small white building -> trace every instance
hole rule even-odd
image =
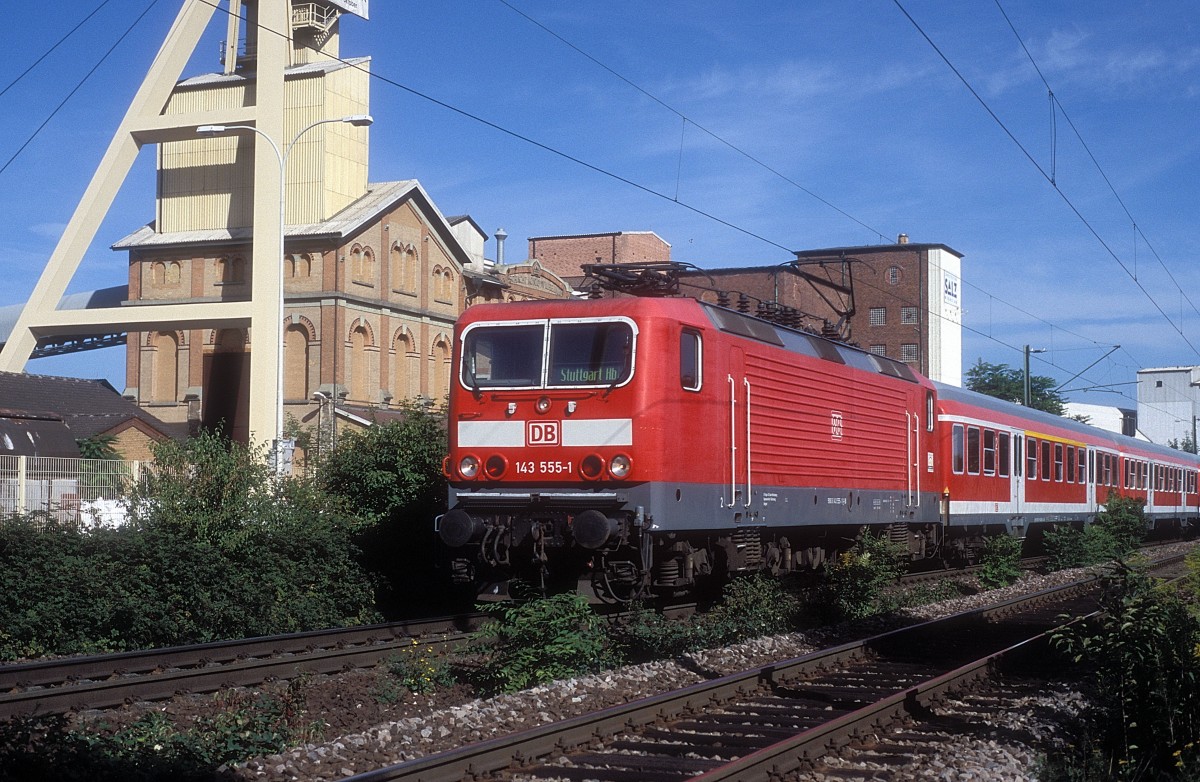
[[[1137,432],[1138,419],[1137,411],[1128,408],[1075,402],[1066,402],[1064,415],[1069,418],[1084,417],[1089,425],[1119,434],[1146,439]]]
[[[1137,374],[1138,386],[1138,431],[1152,442],[1165,445],[1174,440],[1182,443],[1185,439],[1193,439],[1196,431],[1196,417],[1200,412],[1200,366],[1181,366],[1138,370]]]

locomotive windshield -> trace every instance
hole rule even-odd
[[[634,329],[631,323],[623,320],[544,322],[532,324],[483,324],[471,328],[464,337],[461,377],[463,385],[471,389],[493,388],[618,386],[627,381],[633,372]]]

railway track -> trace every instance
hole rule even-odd
[[[895,724],[905,728],[866,750],[876,760],[928,739],[919,726],[943,700],[971,688],[998,671],[1041,659],[1048,632],[1063,613],[1082,616],[1094,611],[1096,579],[1089,579],[985,608],[748,670],[683,689],[519,733],[351,777],[352,782],[441,781],[468,779],[543,780],[596,780],[658,782],[681,780],[783,780],[815,768],[839,778],[824,759],[840,748],[868,744]],[[1160,562],[1156,572],[1179,570],[1181,557]]]
[[[182,693],[207,693],[233,686],[254,686],[273,679],[290,679],[303,674],[329,674],[373,665],[415,642],[433,647],[453,646],[464,641],[467,634],[483,622],[482,614],[459,617],[400,622],[106,655],[58,659],[0,666],[0,719],[25,714],[54,714],[75,710],[109,708],[132,702],[167,699]]]

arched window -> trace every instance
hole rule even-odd
[[[221,283],[228,284],[242,283],[244,281],[245,267],[245,261],[240,257],[234,257],[232,258],[222,258],[218,260],[218,276]]]
[[[153,285],[158,286],[165,284],[166,280],[166,267],[165,263],[161,261],[157,261],[152,264],[151,269],[151,279]]]
[[[284,340],[284,398],[292,400],[307,400],[310,394],[308,377],[309,361],[309,336],[306,328],[300,324],[292,324],[286,328]]]
[[[448,392],[451,353],[449,340],[443,335],[439,335],[434,341],[431,353],[430,395],[435,404],[441,405],[445,403]]]
[[[402,399],[412,399],[419,393],[420,369],[419,364],[415,360],[417,353],[413,338],[406,330],[397,333],[393,341],[393,357],[392,361],[393,373],[391,388],[392,393]]]
[[[181,282],[182,270],[181,264],[177,261],[173,261],[166,266],[165,275],[165,282],[169,285],[177,285]]]
[[[350,335],[350,354],[349,358],[350,370],[349,395],[352,400],[361,401],[368,401],[368,376],[369,366],[367,348],[370,343],[369,335],[366,328],[360,325],[354,328]]]
[[[153,376],[151,397],[157,402],[172,402],[177,401],[179,372],[179,339],[174,333],[160,332],[154,338],[155,353],[153,360]]]
[[[373,251],[369,248],[364,248],[362,252],[362,268],[361,279],[368,282],[374,282],[376,275],[375,257]]]

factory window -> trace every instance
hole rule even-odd
[[[869,309],[869,324],[872,326],[879,326],[886,325],[886,307],[873,307]]]
[[[913,306],[905,306],[901,308],[901,323],[905,325],[914,325],[918,323],[919,317],[919,311],[917,307]]]
[[[995,475],[996,471],[996,433],[990,429],[983,432],[983,470],[985,475]]]
[[[968,427],[967,432],[967,474],[978,475],[980,471],[980,431],[978,427]]]
[[[899,266],[892,265],[886,271],[886,280],[891,285],[896,285],[902,280],[902,272]]]
[[[954,473],[959,474],[964,473],[964,426],[961,424],[954,424],[952,428],[952,468]]]
[[[1006,432],[1000,432],[998,442],[998,474],[1002,477],[1009,477],[1010,452],[1010,434]]]
[[[700,334],[685,329],[681,334],[680,343],[680,378],[682,389],[690,391],[699,391],[702,384],[702,346]]]
[[[882,344],[872,344],[870,347],[870,352],[874,354],[886,357],[887,353],[886,345]]]
[[[900,360],[904,362],[915,362],[919,360],[918,344],[902,344],[901,347]]]

